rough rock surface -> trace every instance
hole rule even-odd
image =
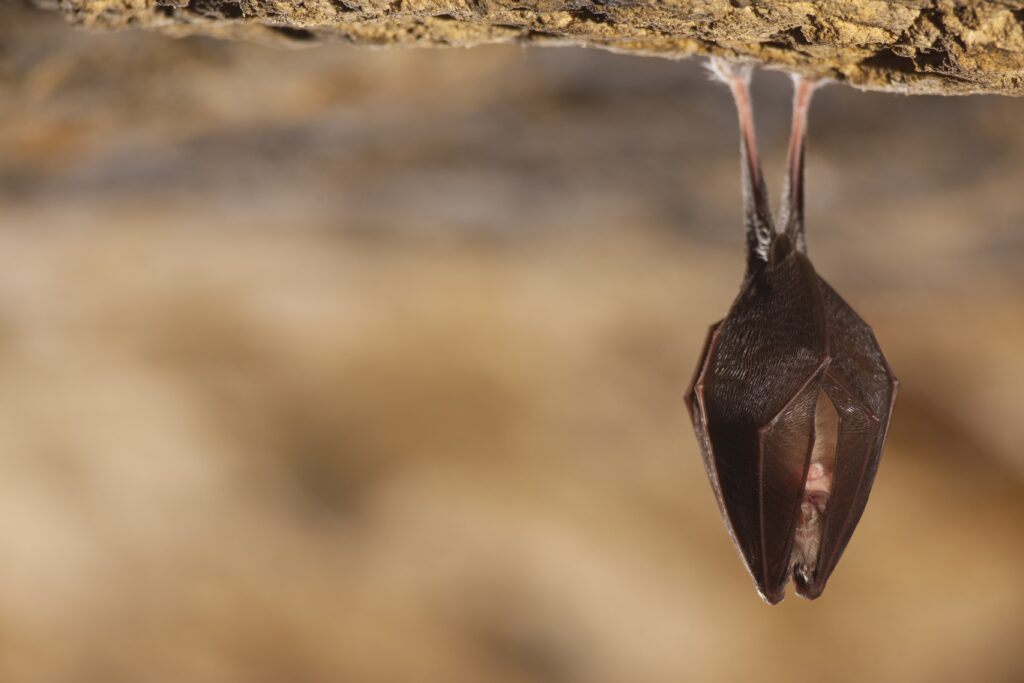
[[[146,28],[176,35],[201,34],[285,44],[338,41],[377,46],[470,46],[500,42],[583,45],[623,52],[676,58],[696,54],[715,54],[753,59],[770,66],[829,76],[860,88],[915,93],[963,94],[974,93],[1024,94],[1024,0],[906,0],[891,2],[864,0],[797,2],[782,0],[304,0],[56,0],[38,0],[60,9],[76,24],[96,29]]]

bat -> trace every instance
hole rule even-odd
[[[804,142],[808,108],[817,81],[796,76],[788,166],[777,232],[770,211],[757,152],[749,87],[751,68],[713,58],[710,70],[731,88],[740,124],[741,171],[747,240],[747,266],[740,292],[725,318],[711,327],[686,400],[709,478],[726,525],[764,600],[771,605],[781,601],[791,576],[798,596],[813,600],[821,595],[864,510],[880,460],[898,385],[871,329],[815,270],[807,256],[803,216]]]

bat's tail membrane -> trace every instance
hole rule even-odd
[[[791,131],[789,145],[787,170],[782,201],[780,223],[792,243],[799,252],[806,254],[803,207],[804,203],[804,150],[809,106],[814,92],[824,81],[797,75],[794,79],[794,93]]]
[[[749,85],[752,73],[752,65],[730,62],[717,57],[710,60],[709,68],[716,77],[728,85],[732,93],[739,119],[741,138],[742,183],[748,246],[748,262],[767,262],[771,243],[775,233],[758,153]]]

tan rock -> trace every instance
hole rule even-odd
[[[60,0],[56,5],[74,24],[96,29],[145,28],[175,35],[201,34],[286,45],[335,42],[380,46],[470,46],[502,42],[548,45],[578,45],[671,58],[700,54],[715,54],[759,61],[769,66],[827,76],[862,89],[924,94],[1024,94],[1024,0],[904,0],[896,2],[865,0],[791,2],[782,0],[676,0],[629,2],[618,0],[310,0]]]

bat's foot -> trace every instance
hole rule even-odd
[[[720,81],[732,87],[739,85],[745,86],[749,84],[752,76],[753,66],[751,63],[731,61],[721,57],[711,57],[706,64],[706,67],[710,72],[712,79]]]
[[[810,76],[798,73],[790,73],[791,77],[794,83],[795,90],[805,92],[808,96],[818,89],[833,82],[832,79],[820,76]]]

